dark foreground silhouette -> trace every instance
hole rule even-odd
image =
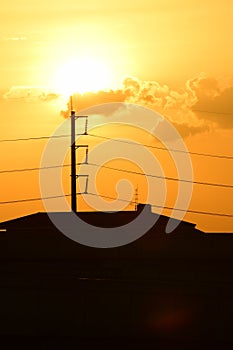
[[[165,234],[165,228],[168,218],[162,215],[155,225],[140,239],[125,246],[107,249],[97,249],[81,245],[69,239],[57,230],[50,221],[46,213],[38,213],[0,224],[0,230],[7,229],[0,232],[0,333],[2,345],[27,346],[34,349],[44,347],[65,348],[77,345],[103,346],[117,348],[131,344],[136,348],[142,348],[149,343],[176,348],[186,344],[190,348],[208,348],[218,344],[222,348],[233,345],[233,234],[206,234],[195,229],[195,225],[183,221],[172,234]],[[83,220],[102,227],[109,227],[126,223],[134,218],[143,208],[140,204],[138,212],[100,213],[78,213]],[[56,215],[69,215],[69,213],[57,213]]]

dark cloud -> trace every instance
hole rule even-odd
[[[72,109],[79,113],[83,110],[88,109],[88,113],[91,114],[92,112],[96,114],[101,114],[107,116],[108,114],[108,107],[105,105],[112,102],[126,102],[126,96],[122,90],[110,90],[108,91],[100,91],[96,93],[88,92],[89,93],[80,94],[76,93],[72,95]],[[66,118],[69,117],[71,106],[71,100],[67,104],[67,110],[61,111],[61,115]],[[110,115],[113,111],[112,107],[109,110]]]
[[[193,109],[200,119],[214,123],[223,128],[233,128],[233,86],[224,90],[214,97],[209,96],[204,94],[199,98],[197,102],[193,107]]]
[[[204,124],[200,126],[194,126],[186,124],[178,124],[173,122],[173,124],[182,137],[186,137],[199,133],[206,132],[210,131],[210,128],[208,124]]]

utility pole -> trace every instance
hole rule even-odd
[[[85,164],[89,163],[88,162],[88,145],[76,145],[76,130],[75,123],[76,119],[81,118],[85,118],[85,130],[83,134],[81,135],[87,135],[88,117],[89,116],[76,116],[74,111],[71,109],[71,117],[70,115],[71,121],[71,208],[72,212],[76,213],[77,211],[77,191],[76,182],[77,178],[82,177],[86,177],[86,183],[84,193],[88,193],[88,175],[77,175],[76,172],[76,150],[79,148],[84,148],[86,149],[86,153]],[[71,107],[72,109],[72,96],[71,98]]]
[[[72,111],[71,109],[71,197],[71,207],[72,211],[76,213],[77,209],[76,189],[76,177],[77,179],[76,172],[76,154],[75,135],[75,111]]]

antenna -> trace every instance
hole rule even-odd
[[[74,96],[70,95],[70,110],[72,113],[73,109],[73,97]]]

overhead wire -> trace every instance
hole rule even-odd
[[[233,159],[233,156],[224,155],[218,154],[213,154],[180,150],[176,149],[171,149],[164,147],[133,142],[131,141],[113,138],[105,136],[92,133],[86,135],[102,139],[111,140],[115,142],[127,143],[136,146],[141,146],[149,148],[175,152],[186,153],[199,156],[217,158],[231,160]],[[206,182],[202,181],[194,181],[182,179],[178,179],[173,177],[166,177],[150,174],[146,174],[139,172],[133,171],[126,169],[121,169],[103,165],[93,163],[87,165],[99,166],[100,168],[104,168],[116,171],[139,175],[164,179],[168,180],[186,182],[190,182],[195,184],[229,188],[233,188],[233,185]],[[194,210],[187,210],[180,208],[175,208],[164,206],[160,206],[153,204],[152,206],[154,207],[171,210],[184,211],[190,213],[206,215],[220,216],[225,217],[233,217],[233,215],[229,214],[218,213]],[[22,138],[8,139],[4,139],[0,140],[0,143],[7,142],[31,141],[36,140],[44,140],[54,138],[59,138],[70,137],[70,134],[59,135],[45,136]],[[20,203],[34,201],[46,200],[59,198],[72,196],[70,194],[65,194],[61,196],[57,196],[30,198],[26,198],[17,200],[5,201],[0,202],[1,205],[6,204]],[[5,173],[9,173],[30,171],[48,169],[66,167],[70,166],[70,164],[66,164],[62,165],[55,165],[43,167],[26,168],[18,169],[1,170],[0,174]],[[85,194],[100,196],[107,199],[117,200],[126,202],[131,203],[135,202],[119,198],[115,198],[99,194],[89,193],[89,192]],[[202,113],[208,113],[229,115],[233,115],[233,113],[228,113],[194,110],[194,111]],[[87,134],[76,134],[76,136],[83,136]]]
[[[208,182],[192,180],[180,179],[174,177],[155,175],[156,174],[151,174],[135,171],[121,168],[117,168],[109,166],[99,164],[95,163],[77,163],[77,165],[86,165],[93,166],[101,168],[103,168],[115,171],[144,176],[148,177],[161,179],[171,181],[173,181],[189,183],[200,185],[204,185],[209,186],[227,188],[233,188],[233,185],[227,184],[223,184]],[[72,165],[70,164],[63,164],[65,165],[60,165],[48,166],[40,167],[28,168],[16,169],[2,170],[1,169],[0,174],[9,173],[19,172],[36,171],[46,170],[50,169],[68,167]]]
[[[165,206],[161,206],[154,204],[150,206],[163,209],[179,211],[182,211],[187,213],[191,213],[203,215],[219,216],[224,217],[232,218],[233,214],[218,213],[214,212],[204,211],[192,210],[188,209],[188,210],[180,208],[176,208]],[[36,201],[43,200],[47,200],[65,197],[69,197],[72,195],[70,194],[65,194],[63,195],[57,196],[39,197],[35,198],[21,199],[10,201],[0,202],[0,205],[7,204],[18,203]],[[86,193],[77,193],[80,195],[89,195],[106,198],[106,199],[110,199],[114,200],[121,201],[133,204],[135,203],[134,201],[130,201],[122,198],[118,198],[105,195],[97,193],[88,192]]]
[[[127,140],[116,138],[109,137],[92,133],[85,134],[85,133],[77,134],[75,135],[78,136],[88,136],[102,139],[111,140],[115,142],[130,144],[136,146],[141,146],[153,149],[163,150],[169,152],[173,152],[184,153],[198,156],[227,159],[232,160],[233,156],[217,154],[213,154],[201,152],[197,152],[181,150],[177,149],[169,148],[141,143],[139,143]],[[8,142],[27,141],[40,140],[57,138],[56,139],[62,138],[69,137],[71,136],[68,134],[64,134],[62,135],[43,136],[37,137],[20,138],[12,139],[2,139],[1,138],[0,143]]]
[[[88,133],[88,136],[109,140],[111,140],[115,142],[120,142],[122,143],[131,144],[135,146],[143,146],[149,148],[162,150],[170,152],[168,151],[183,153],[200,156],[218,158],[229,159],[233,160],[233,156],[223,155],[216,154],[212,154],[196,152],[181,150],[168,148],[160,146],[156,146],[145,144],[133,142],[126,140],[116,139],[105,136],[93,134],[94,133]]]

